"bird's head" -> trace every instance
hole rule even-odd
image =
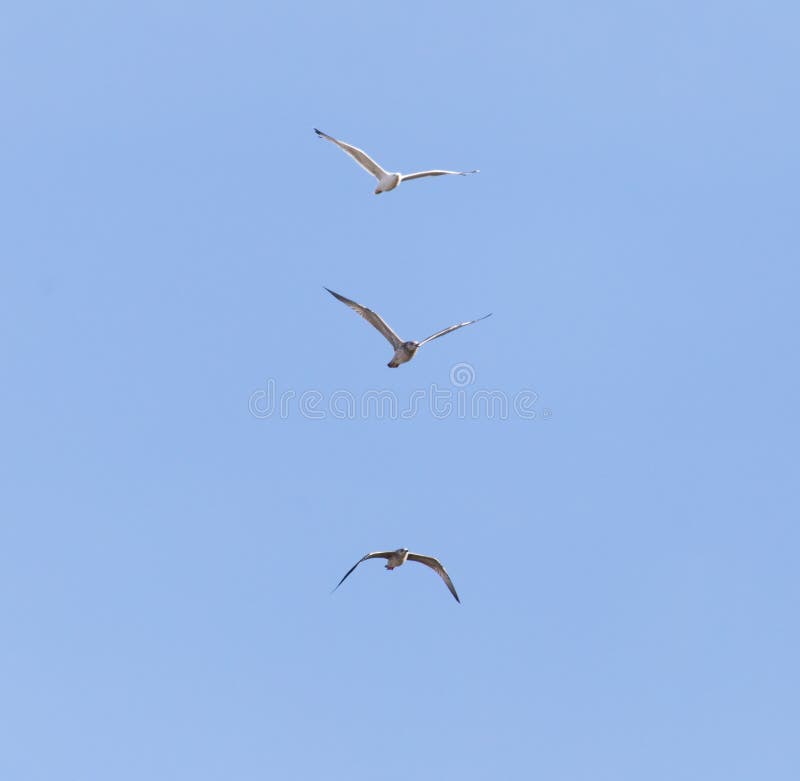
[[[416,351],[418,349],[419,343],[415,341],[408,341],[403,343],[403,348],[409,353],[413,355]]]

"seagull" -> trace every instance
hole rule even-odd
[[[314,129],[318,136],[328,140],[335,144],[354,159],[357,163],[369,173],[376,177],[378,181],[378,185],[374,192],[376,195],[393,190],[403,181],[431,176],[452,175],[459,175],[463,176],[480,172],[476,170],[462,172],[445,170],[431,170],[408,174],[402,174],[398,172],[388,172],[383,169],[362,150],[332,137],[315,128]]]
[[[396,368],[401,364],[410,361],[414,356],[418,348],[424,344],[451,332],[489,317],[491,313],[474,320],[456,324],[437,332],[421,341],[403,341],[377,313],[325,287],[327,291],[337,299],[351,308],[376,328],[391,344],[395,352],[392,359],[387,365],[391,368]]]
[[[456,601],[460,604],[460,600],[449,576],[444,568],[436,558],[410,552],[405,547],[392,551],[371,552],[365,555],[347,572],[334,589],[334,592],[356,568],[363,561],[375,558],[387,558],[386,570],[392,570],[404,564],[407,560],[419,562],[433,569],[443,580]]]

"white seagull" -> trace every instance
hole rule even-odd
[[[410,361],[414,356],[418,348],[426,343],[463,327],[477,322],[490,316],[491,313],[474,320],[456,324],[437,332],[421,341],[403,341],[377,313],[325,287],[329,293],[355,311],[376,328],[391,344],[395,352],[392,359],[387,365],[391,368],[396,368],[401,364]]]
[[[436,558],[410,552],[404,548],[391,551],[373,552],[365,555],[348,571],[333,590],[334,592],[356,568],[363,561],[375,558],[387,558],[386,570],[392,570],[402,565],[408,560],[419,562],[433,569],[444,581],[456,601],[460,603],[460,600],[449,576],[443,566]]]
[[[471,174],[478,173],[478,169],[463,172],[444,170],[431,170],[407,174],[402,174],[398,172],[387,172],[382,168],[362,150],[332,137],[315,128],[314,129],[319,137],[331,141],[353,158],[357,163],[369,173],[376,177],[378,181],[378,185],[374,192],[376,195],[393,190],[403,181],[431,176],[452,175],[459,175],[463,176]]]

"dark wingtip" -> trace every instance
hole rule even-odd
[[[349,299],[347,299],[341,295],[330,289],[324,286],[325,291],[326,290],[335,298],[343,303],[347,304],[349,306],[350,304],[348,303]]]
[[[322,131],[316,128],[314,128],[315,133],[322,137],[323,135]]]

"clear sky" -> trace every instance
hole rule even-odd
[[[13,781],[247,781],[258,779],[546,779],[550,781],[793,781],[800,777],[800,615],[798,459],[800,12],[792,2],[533,2],[505,3],[33,2],[10,4],[0,17],[0,334],[0,476],[0,777]],[[390,345],[322,286],[377,309],[404,338],[421,338],[445,326],[492,312],[494,317],[425,346],[410,364],[389,370]],[[481,169],[477,176],[422,179],[375,197],[373,180],[312,128],[362,146],[389,170]],[[462,597],[459,606],[433,573],[414,563],[388,574],[380,561],[365,562],[333,596],[331,588],[364,552],[402,546],[441,557]],[[379,390],[389,407],[363,406]]]

